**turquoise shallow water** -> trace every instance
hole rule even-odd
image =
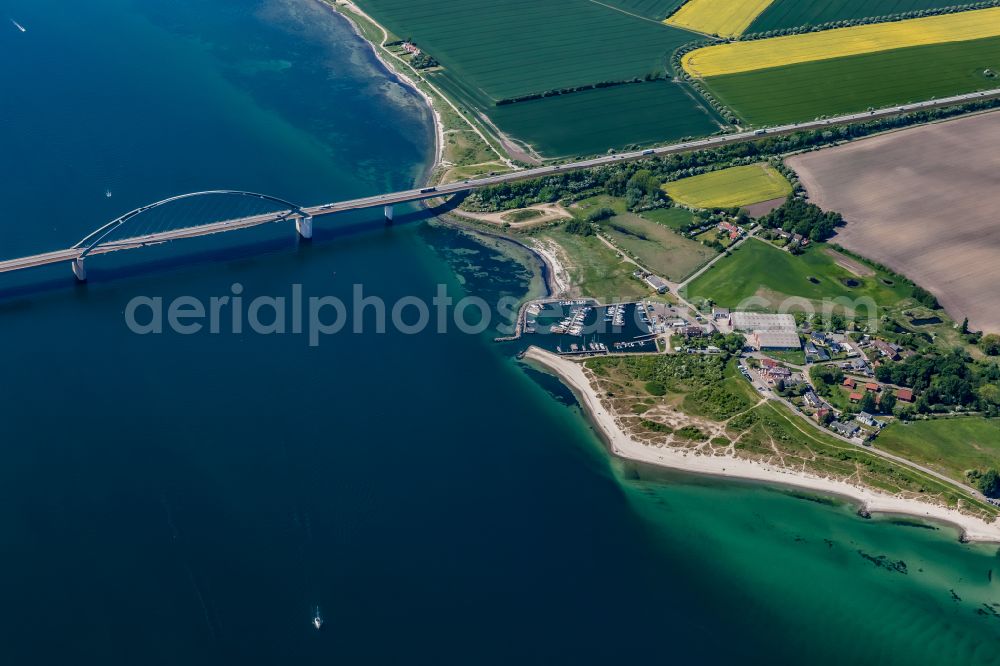
[[[0,651],[11,664],[572,663],[647,662],[997,664],[998,616],[997,547],[958,545],[955,532],[861,520],[849,506],[816,502],[766,488],[679,476],[611,462],[564,388],[551,378],[520,367],[485,335],[337,335],[312,348],[302,335],[132,335],[122,314],[131,297],[220,296],[240,282],[246,296],[284,296],[298,283],[306,294],[348,297],[355,283],[391,302],[407,295],[430,297],[441,283],[455,296],[523,294],[531,277],[524,268],[450,230],[406,220],[392,227],[361,214],[323,224],[313,245],[298,245],[287,226],[93,261],[91,284],[75,288],[66,266],[0,282],[3,376],[0,392]],[[0,8],[29,30],[0,36],[0,125],[5,147],[0,163],[0,256],[62,247],[127,208],[184,190],[223,186],[255,189],[309,203],[403,187],[420,177],[430,150],[429,116],[414,97],[388,79],[344,23],[307,1],[101,0],[71,7],[48,0],[0,0]],[[316,604],[328,621],[321,633],[308,624]],[[872,563],[882,554],[904,572]]]

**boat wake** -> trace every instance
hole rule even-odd
[[[26,28],[24,27],[15,20],[11,18],[10,20],[13,25],[21,32],[24,33],[26,32]]]

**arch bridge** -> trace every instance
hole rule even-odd
[[[312,237],[313,217],[347,211],[383,207],[386,220],[393,220],[393,205],[446,197],[486,187],[541,177],[559,177],[565,172],[706,149],[810,130],[827,129],[833,126],[872,121],[893,116],[1000,97],[1000,89],[992,89],[828,118],[687,140],[659,147],[607,155],[560,164],[553,164],[480,177],[437,186],[402,191],[311,207],[303,207],[273,196],[238,190],[219,190],[191,193],[168,198],[133,210],[100,227],[71,248],[25,257],[0,261],[0,273],[64,262],[72,262],[74,272],[79,280],[86,280],[85,260],[88,256],[256,226],[277,221],[294,220],[299,235],[304,238]],[[230,199],[237,198],[273,206],[278,209],[227,219],[166,229],[142,230],[144,218],[176,202],[196,200],[210,196],[220,196]]]

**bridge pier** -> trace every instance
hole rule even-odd
[[[72,265],[72,269],[76,279],[80,282],[84,282],[88,279],[83,257],[73,260]]]
[[[313,236],[313,217],[309,215],[304,215],[296,219],[296,229],[300,237],[304,239],[311,239]]]
[[[385,205],[384,208],[384,215],[387,222],[392,222],[394,214],[394,205]]]

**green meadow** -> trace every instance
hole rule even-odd
[[[746,32],[754,33],[808,25],[817,25],[829,22],[874,17],[888,16],[893,14],[946,7],[961,4],[951,0],[828,0],[816,1],[794,0],[774,0],[774,2],[757,17]]]
[[[984,70],[1000,71],[1000,37],[914,47],[707,78],[704,84],[723,102],[751,124],[762,125],[809,120],[819,117],[862,111],[870,107],[882,107],[993,88],[998,85],[997,79],[984,76]]]
[[[892,424],[882,432],[876,441],[877,447],[903,456],[963,482],[967,482],[965,471],[972,469],[1000,468],[1000,420],[969,417]]]
[[[880,272],[872,276],[860,277],[839,266],[823,247],[813,247],[798,257],[765,241],[752,239],[732,252],[732,256],[722,259],[687,287],[687,296],[692,299],[710,299],[722,307],[735,307],[752,297],[763,299],[754,309],[776,309],[784,299],[795,297],[817,302],[827,299],[850,299],[871,298],[880,307],[893,308],[909,298],[911,287],[895,283],[888,285],[882,280],[892,280]]]
[[[680,281],[717,255],[716,251],[696,241],[684,237],[665,226],[631,213],[623,213],[600,223],[602,232],[614,242],[616,246],[624,250],[647,269],[669,280]]]

